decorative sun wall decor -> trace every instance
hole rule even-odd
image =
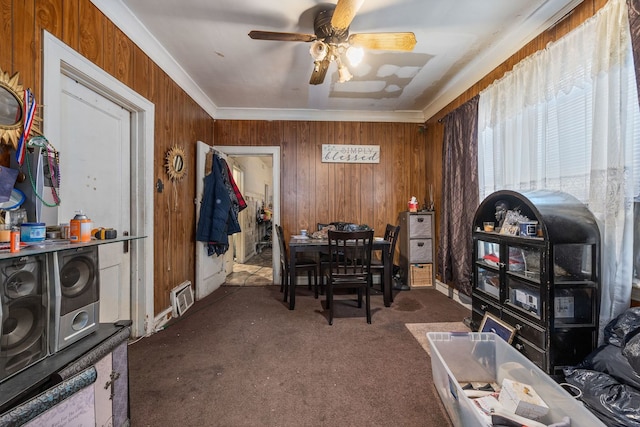
[[[166,171],[171,181],[175,182],[179,181],[186,175],[185,154],[184,150],[180,147],[174,145],[167,153],[165,157],[165,165]]]
[[[19,84],[19,73],[17,72],[12,76],[0,69],[0,144],[12,146],[13,148],[17,147],[20,136],[23,130],[23,113],[24,105],[23,96],[24,91],[23,86]]]

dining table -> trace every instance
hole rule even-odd
[[[316,239],[309,236],[302,237],[298,236],[294,236],[290,239],[289,246],[290,265],[289,290],[289,310],[295,309],[296,283],[296,270],[295,266],[298,253],[329,253],[329,244],[328,239]],[[390,307],[392,300],[392,274],[393,262],[389,253],[390,242],[381,238],[374,238],[372,245],[372,251],[382,251],[382,261],[384,266],[383,283],[383,300],[386,307]]]

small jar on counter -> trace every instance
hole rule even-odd
[[[7,243],[5,242],[10,242],[11,230],[11,229],[10,225],[6,224],[0,224],[0,242]]]

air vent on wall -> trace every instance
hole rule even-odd
[[[194,301],[194,296],[192,288],[190,281],[185,281],[171,291],[171,301],[173,312],[173,317],[178,317],[182,315],[193,305]]]

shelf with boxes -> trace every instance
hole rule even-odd
[[[473,255],[472,328],[476,331],[486,315],[500,319],[515,330],[513,345],[523,354],[550,375],[560,374],[562,367],[578,363],[597,346],[599,304],[600,234],[594,217],[583,204],[568,194],[542,190],[524,193],[503,190],[488,196],[476,210],[473,227]],[[498,211],[503,203],[523,218],[524,225],[506,223],[492,231],[484,231],[483,224],[501,216]]]
[[[413,288],[435,287],[435,272],[434,263],[435,257],[433,216],[433,212],[401,212],[399,216],[400,230],[400,267],[402,271],[403,284]]]

